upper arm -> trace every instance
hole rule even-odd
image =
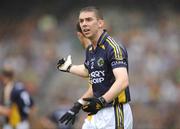
[[[124,67],[121,67],[113,69],[113,73],[115,77],[116,80],[124,81],[128,81],[128,76],[127,69]]]
[[[108,55],[108,59],[112,68],[113,72],[114,75],[116,80],[120,81],[119,85],[120,84],[124,83],[122,84],[125,86],[129,85],[128,84],[128,59],[127,59],[128,57],[126,49],[121,47],[116,43],[111,40],[109,40],[109,44],[110,44]]]

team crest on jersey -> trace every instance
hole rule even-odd
[[[104,61],[103,58],[99,58],[97,62],[98,66],[101,67],[104,65]]]

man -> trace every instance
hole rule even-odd
[[[133,120],[132,115],[131,109],[128,103],[130,100],[129,86],[128,75],[128,57],[126,49],[121,45],[121,46],[116,43],[113,38],[110,37],[104,29],[104,22],[103,17],[99,10],[95,7],[86,7],[81,10],[79,14],[79,22],[83,35],[91,41],[91,45],[86,48],[86,59],[83,65],[72,65],[71,55],[67,57],[67,60],[63,59],[59,60],[57,68],[61,71],[68,72],[83,77],[89,77],[90,81],[89,89],[85,93],[74,105],[71,109],[60,118],[60,122],[65,122],[67,125],[70,121],[73,123],[76,115],[81,108],[89,114],[85,121],[83,125],[82,129],[132,129]]]
[[[5,120],[4,119],[3,129],[29,129],[29,125],[28,118],[30,112],[33,105],[33,103],[32,99],[29,94],[25,89],[22,83],[18,82],[15,82],[14,77],[14,72],[11,68],[7,67],[8,68],[5,68],[0,72],[1,80],[0,79],[1,85],[5,86],[3,87],[3,91],[2,98],[3,104],[0,105],[0,115],[3,116],[4,116]]]

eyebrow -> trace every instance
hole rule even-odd
[[[79,18],[79,20],[89,19],[93,19],[93,17],[88,17],[84,18]],[[97,17],[97,19],[98,19],[98,18]]]

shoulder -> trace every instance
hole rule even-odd
[[[25,90],[24,85],[22,82],[16,82],[14,85],[13,89],[12,90],[12,95],[16,95],[15,96],[19,94],[23,91]]]
[[[24,88],[23,83],[19,82],[15,82],[13,88],[11,92],[11,100],[13,101],[17,101],[20,95],[24,90]]]
[[[19,91],[25,90],[24,85],[22,82],[16,82],[14,86],[14,90]]]
[[[116,40],[113,38],[109,36],[106,38],[106,40],[105,45],[107,49],[107,52],[110,54],[108,54],[110,57],[113,56],[117,59],[121,59],[120,60],[124,58],[127,58],[128,56],[127,50],[126,49],[120,40]]]
[[[105,41],[105,46],[108,51],[117,52],[122,51],[120,50],[124,48],[121,46],[123,46],[120,41],[115,40],[115,39],[110,36],[108,36]]]
[[[108,36],[105,41],[105,44],[106,48],[110,49],[114,49],[119,47],[119,46],[118,42],[114,40],[111,36]]]

